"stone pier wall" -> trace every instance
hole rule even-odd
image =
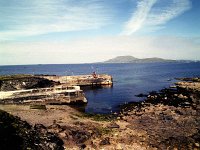
[[[111,85],[113,84],[112,77],[112,76],[104,74],[100,74],[95,77],[92,75],[86,75],[70,76],[49,76],[51,75],[47,76],[40,76],[38,77],[43,78],[57,82],[60,82],[61,84],[74,85],[84,86],[85,85]]]

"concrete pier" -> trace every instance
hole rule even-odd
[[[86,86],[107,85],[111,85],[113,84],[112,77],[112,76],[105,74],[93,74],[89,75],[85,75],[69,76],[60,76],[42,75],[37,77],[43,78],[57,82],[60,82],[62,84],[71,85]]]
[[[57,87],[47,88],[29,89],[25,90],[5,91],[0,91],[0,104],[33,104],[37,103],[44,104],[62,104],[81,103],[87,103],[87,99],[86,99],[84,94],[82,90],[81,90],[79,86],[70,86],[66,87],[62,86],[55,86]]]
[[[113,84],[112,80],[112,76],[104,74],[97,74],[94,72],[90,75],[67,76],[45,75],[20,75],[4,76],[0,76],[0,104],[33,104],[37,103],[44,104],[62,104],[83,103],[87,103],[87,100],[83,92],[80,88],[80,86],[92,86],[111,85]]]

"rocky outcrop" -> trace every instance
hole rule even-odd
[[[40,88],[51,87],[55,85],[57,85],[60,83],[46,79],[33,76],[28,76],[12,75],[14,76],[9,76],[9,79],[8,76],[5,78],[0,77],[0,91],[12,91],[16,90],[27,89]]]
[[[32,150],[36,150],[40,149],[47,150],[63,150],[63,141],[53,133],[47,131],[46,127],[42,125],[38,124],[33,127],[26,122],[21,120],[17,117],[15,117],[1,110],[0,111],[0,149],[4,150],[8,149],[23,150],[31,149]]]
[[[187,79],[189,81],[178,82],[175,87],[162,90],[158,92],[151,92],[147,97],[145,101],[136,103],[130,103],[122,106],[122,110],[120,118],[128,123],[127,128],[137,132],[145,133],[140,137],[135,138],[140,142],[146,143],[149,147],[159,149],[199,149],[200,129],[200,107],[199,80]]]

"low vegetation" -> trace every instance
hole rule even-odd
[[[86,117],[84,118],[89,118],[95,121],[111,121],[116,119],[116,116],[112,114],[98,114],[85,113],[85,114],[80,115],[82,116],[78,116],[83,118]]]
[[[14,75],[4,75],[0,76],[0,81],[13,80],[20,79],[24,78],[31,77],[34,75],[24,74],[18,74]]]

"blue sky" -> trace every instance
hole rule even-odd
[[[120,55],[130,55],[141,58],[150,57],[159,57],[171,59],[185,59],[200,60],[200,0],[107,0],[32,0],[0,0],[0,65],[18,64],[73,63],[85,63],[102,61]]]

